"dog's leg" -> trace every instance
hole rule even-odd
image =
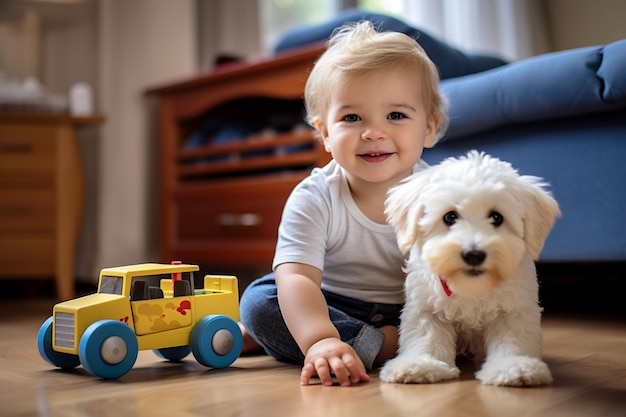
[[[400,329],[400,347],[398,356],[385,364],[380,373],[381,380],[385,382],[410,383],[430,383],[459,377],[459,369],[455,366],[456,350],[456,341],[457,337],[453,327],[450,323],[445,323],[429,313],[424,313],[420,316],[414,317],[403,317]]]
[[[525,315],[515,314],[504,315],[487,327],[485,335],[485,343],[487,358],[480,371],[475,376],[485,384],[507,386],[535,386],[548,384],[552,382],[552,376],[547,366],[541,359],[542,331],[540,325],[540,313],[536,311]]]

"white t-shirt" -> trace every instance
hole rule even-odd
[[[279,229],[277,245],[273,265],[274,270],[279,264],[292,262],[310,265],[323,271],[322,288],[337,294],[369,302],[403,304],[404,257],[398,248],[394,230],[391,225],[375,223],[362,213],[352,198],[344,170],[333,160],[324,167],[314,169],[311,174],[296,186],[285,204]],[[428,166],[420,160],[414,167],[414,172]]]

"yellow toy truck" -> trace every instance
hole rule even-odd
[[[172,264],[147,263],[103,269],[100,273],[97,293],[56,304],[53,309],[53,315],[44,322],[38,332],[37,342],[39,353],[45,361],[56,367],[71,369],[81,364],[88,373],[103,378],[111,379],[123,376],[134,366],[139,350],[152,349],[158,356],[171,361],[180,361],[191,352],[197,361],[206,367],[223,368],[230,366],[241,354],[243,339],[238,323],[238,286],[236,277],[208,275],[204,276],[204,288],[194,289],[194,272],[199,270],[199,266],[172,262]]]

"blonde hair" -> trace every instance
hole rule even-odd
[[[316,62],[305,85],[304,96],[308,123],[316,128],[316,122],[324,119],[328,110],[331,93],[337,82],[354,74],[392,68],[405,68],[419,74],[423,82],[423,97],[428,112],[438,123],[437,132],[433,140],[433,146],[443,135],[448,125],[448,117],[445,112],[446,101],[439,90],[439,74],[436,67],[419,44],[410,36],[397,32],[377,32],[370,20],[345,25],[335,30],[330,38],[327,49]]]

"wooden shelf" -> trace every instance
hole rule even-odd
[[[274,130],[273,121],[287,110],[295,125],[304,123],[302,96],[308,73],[314,62],[323,51],[323,46],[319,45],[304,49],[231,66],[211,73],[148,90],[146,94],[157,97],[159,104],[158,126],[160,158],[159,175],[160,261],[167,262],[176,259],[208,266],[270,269],[283,205],[294,186],[306,176],[313,167],[325,165],[331,159],[310,129],[271,135],[255,134],[230,141],[225,144],[214,144],[209,136],[203,144],[190,148],[186,145],[189,135],[209,120],[244,121],[244,116],[254,116],[255,122],[266,120],[267,128]],[[262,99],[274,100],[264,106]]]

